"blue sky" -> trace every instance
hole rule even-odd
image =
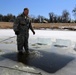
[[[30,13],[28,14],[32,15],[36,15],[34,16],[40,15],[44,16],[48,18],[49,17],[48,13],[51,12],[53,12],[58,15],[61,15],[63,10],[67,9],[70,13],[72,18],[73,18],[72,9],[73,11],[73,9],[76,5],[76,0],[0,0],[0,14],[7,15],[5,14],[11,13],[17,16],[19,14],[24,11],[22,10],[26,7],[28,7],[30,9]]]

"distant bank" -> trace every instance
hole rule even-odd
[[[36,29],[41,29],[39,28],[47,29],[45,28],[54,29],[65,29],[76,30],[76,23],[32,23],[32,26]],[[13,23],[11,22],[0,22],[0,29],[12,29],[13,25]]]

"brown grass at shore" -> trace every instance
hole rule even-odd
[[[74,27],[76,26],[76,23],[32,23],[33,27],[37,29],[42,28],[54,28],[67,27],[71,27],[69,28]],[[0,29],[9,29],[7,28],[12,29],[13,25],[13,23],[11,22],[0,22]]]

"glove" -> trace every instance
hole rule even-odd
[[[15,31],[15,34],[18,35],[19,35],[19,31]]]
[[[35,35],[35,32],[33,30],[33,35]]]

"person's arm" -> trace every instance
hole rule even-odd
[[[14,22],[13,29],[16,35],[20,34],[19,33],[19,19],[18,16]]]
[[[30,20],[29,27],[35,36],[35,32],[31,24],[31,22]]]

